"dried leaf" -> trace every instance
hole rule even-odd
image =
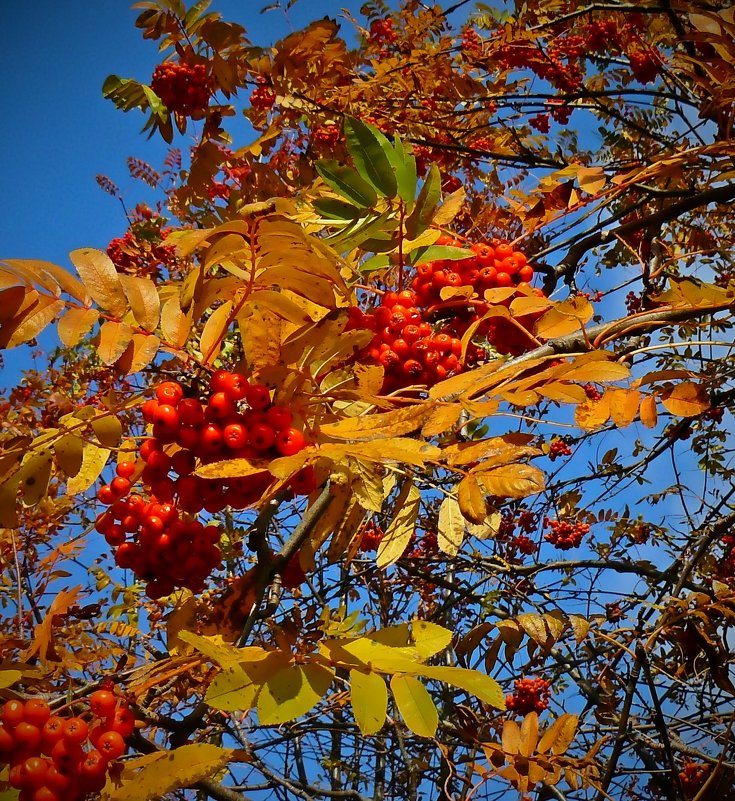
[[[165,302],[162,310],[160,324],[163,337],[166,342],[176,347],[181,348],[186,344],[191,328],[191,319],[181,311],[180,298],[177,292]]]
[[[637,390],[615,389],[612,388],[605,391],[608,398],[611,417],[616,426],[620,428],[628,426],[637,418],[640,401],[640,394]]]
[[[397,437],[414,432],[419,428],[430,413],[430,408],[428,404],[417,404],[405,408],[392,411],[353,418],[346,418],[335,423],[323,425],[320,430],[324,436],[334,439],[341,439],[353,441],[371,441],[377,438]]]

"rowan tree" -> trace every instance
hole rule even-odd
[[[62,267],[31,258],[0,262],[0,341],[7,350],[28,344],[53,322],[60,343],[43,372],[29,372],[3,396],[0,472],[0,558],[3,567],[0,756],[2,799],[63,801],[171,798],[277,799],[726,799],[735,797],[730,623],[735,618],[733,275],[735,13],[724,2],[584,3],[575,0],[489,5],[366,2],[360,17],[323,18],[267,47],[205,2],[153,0],[136,4],[141,34],[159,45],[161,61],[151,76],[109,77],[102,92],[123,111],[143,115],[145,132],[171,145],[158,168],[131,156],[129,175],[156,190],[158,202],[129,207],[123,229],[104,251],[81,246]],[[124,192],[102,175],[99,186],[115,198]]]

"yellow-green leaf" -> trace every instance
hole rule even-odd
[[[261,661],[267,658],[270,652],[256,646],[252,646],[245,648],[239,648],[223,639],[221,635],[202,636],[190,631],[179,631],[178,639],[187,643],[216,663],[223,667],[228,667],[234,664],[243,663],[253,663]]]
[[[350,675],[351,701],[356,722],[363,735],[372,735],[380,731],[386,720],[388,695],[384,678],[379,674],[372,672],[364,672],[352,669]]]
[[[54,444],[54,449],[57,462],[62,471],[69,477],[75,476],[80,470],[82,465],[84,445],[82,439],[75,434],[69,433],[57,440]]]
[[[220,672],[219,672],[210,685],[204,697],[204,701],[211,707],[226,711],[240,711],[250,709],[254,704],[260,685],[255,684],[244,670],[238,664],[230,664]]]
[[[163,751],[125,762],[121,779],[122,785],[116,788],[108,784],[101,796],[102,801],[156,801],[171,791],[181,788],[192,787],[200,780],[218,773],[233,758],[233,751],[206,743],[184,745],[173,750]]]
[[[295,719],[306,713],[315,706],[328,690],[334,678],[333,671],[324,666],[312,663],[303,665],[292,665],[278,671],[265,682],[258,697],[257,704],[258,717],[262,725],[268,725],[287,722]]]
[[[122,425],[119,419],[113,414],[104,414],[91,421],[91,426],[95,433],[100,444],[104,447],[111,449],[117,447],[122,436]]]
[[[23,674],[20,670],[0,670],[0,689],[4,689],[11,686],[22,678]]]
[[[119,276],[111,259],[102,251],[90,248],[76,249],[70,253],[70,259],[76,268],[87,291],[100,307],[114,316],[122,317],[127,309],[127,302]]]
[[[505,709],[505,696],[498,682],[485,674],[475,670],[456,667],[442,666],[421,666],[418,673],[424,677],[444,682],[472,694],[485,703],[499,709]]]
[[[456,556],[459,551],[464,537],[465,523],[457,499],[447,495],[442,502],[439,510],[438,521],[438,545],[440,550],[452,557]]]
[[[391,680],[390,685],[398,710],[409,729],[419,736],[431,738],[435,734],[438,724],[438,713],[433,700],[423,684],[417,679],[411,676],[401,675],[394,675]]]
[[[52,457],[50,451],[43,451],[39,453],[31,453],[22,466],[20,472],[20,487],[24,503],[29,506],[35,506],[46,494],[52,467]]]
[[[411,636],[414,646],[422,659],[425,659],[439,653],[449,646],[454,633],[450,630],[437,624],[421,620],[414,620],[411,624]]]
[[[67,492],[72,495],[80,493],[86,490],[96,481],[103,469],[110,454],[110,450],[106,448],[101,448],[89,442],[85,443],[81,468],[76,475],[70,478],[67,482]]]

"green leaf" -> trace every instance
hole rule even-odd
[[[441,178],[439,170],[436,164],[432,163],[427,177],[422,187],[413,210],[405,222],[406,232],[409,239],[414,239],[428,228],[441,196]]]
[[[345,120],[344,128],[348,150],[353,159],[356,168],[359,174],[374,187],[383,197],[392,198],[397,194],[397,180],[391,160],[395,158],[395,152],[389,140],[373,126],[368,125],[352,117],[347,116]]]
[[[330,188],[359,207],[364,208],[373,206],[377,200],[377,194],[372,186],[361,177],[356,170],[331,159],[323,159],[316,162],[315,168],[318,174]]]
[[[380,731],[386,720],[388,695],[385,681],[379,674],[372,672],[363,672],[356,670],[350,670],[351,701],[356,722],[363,735],[372,735]]]
[[[409,254],[407,262],[413,266],[439,260],[448,260],[457,261],[471,258],[474,254],[466,249],[449,246],[430,245],[417,248]]]
[[[113,101],[117,107],[126,112],[136,108],[144,110],[148,107],[147,97],[142,84],[136,80],[120,78],[118,75],[110,75],[105,80],[103,84],[102,91],[104,97]]]
[[[492,678],[478,671],[456,667],[440,666],[420,666],[417,671],[419,675],[444,682],[472,694],[485,703],[500,709],[505,709],[505,697],[499,684]]]
[[[350,203],[334,198],[325,198],[316,199],[313,204],[316,210],[325,217],[332,218],[343,221],[343,220],[354,219],[360,215],[360,209]]]
[[[423,684],[418,680],[410,676],[396,675],[390,680],[391,688],[398,710],[409,729],[419,736],[432,738],[435,734],[438,724],[438,713],[435,705],[430,695]]]
[[[391,158],[391,162],[394,168],[397,182],[397,191],[399,196],[405,203],[408,211],[410,211],[414,203],[418,179],[415,158],[409,147],[404,146],[399,136],[396,134]]]
[[[267,680],[258,697],[257,709],[260,722],[265,725],[288,722],[306,713],[315,706],[328,690],[334,677],[332,670],[317,664],[307,664],[305,665],[292,665],[280,670]]]
[[[360,272],[367,273],[383,269],[390,265],[390,258],[385,254],[377,254],[368,259],[360,265]]]

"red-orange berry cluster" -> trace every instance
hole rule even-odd
[[[587,398],[590,400],[595,401],[602,399],[602,393],[591,383],[587,383],[583,385],[583,389]]]
[[[169,110],[184,116],[192,116],[208,107],[211,83],[206,64],[201,63],[194,64],[170,62],[165,62],[157,66],[154,71],[151,82],[151,88]]]
[[[186,388],[178,382],[166,381],[156,389],[156,397],[143,403],[143,419],[152,426],[152,436],[141,443],[138,454],[145,465],[140,478],[151,501],[130,492],[136,468],[134,462],[119,462],[115,479],[98,490],[98,499],[111,508],[97,519],[97,529],[115,550],[116,564],[129,569],[148,583],[145,591],[154,599],[168,595],[177,586],[186,586],[194,592],[202,591],[207,576],[220,563],[219,530],[215,525],[205,526],[191,517],[204,510],[214,515],[227,507],[243,509],[257,501],[274,479],[265,466],[262,471],[241,478],[203,479],[193,474],[198,464],[234,458],[270,460],[295,454],[307,446],[303,432],[293,426],[293,416],[287,407],[272,404],[269,388],[226,370],[216,370],[209,382],[209,397],[204,401],[186,395]],[[309,494],[315,487],[313,470],[309,465],[294,475],[289,485],[295,494]]]
[[[250,103],[252,107],[260,109],[270,109],[274,104],[277,96],[275,90],[265,82],[265,79],[259,77],[258,81],[259,85],[250,93]]]
[[[383,530],[371,519],[362,528],[360,534],[360,539],[359,550],[363,552],[368,552],[377,550],[384,536]]]
[[[53,714],[46,700],[34,697],[26,701],[10,700],[3,705],[0,715],[0,765],[9,764],[8,783],[19,792],[19,801],[78,801],[91,794],[96,794],[104,787],[110,762],[123,756],[126,750],[125,738],[134,732],[135,720],[126,702],[107,690],[98,690],[89,697],[91,716],[65,717]]]
[[[142,277],[159,277],[162,266],[170,269],[176,265],[177,256],[175,246],[165,244],[165,239],[168,232],[162,229],[156,236],[141,234],[139,226],[134,224],[122,237],[118,237],[111,240],[106,250],[107,254],[119,272]]]
[[[371,23],[370,28],[369,39],[371,43],[381,46],[394,42],[397,37],[394,27],[394,20],[391,18],[376,19]]]
[[[555,520],[547,517],[543,522],[549,527],[550,531],[545,535],[544,539],[555,547],[561,550],[568,550],[572,548],[579,547],[584,537],[590,530],[590,525],[586,523],[582,523],[578,521],[562,520]]]
[[[434,556],[439,553],[437,533],[433,532],[427,532],[422,536],[417,538],[414,536],[409,544],[409,548],[407,548],[402,557],[415,558],[422,558]]]
[[[710,772],[711,766],[707,764],[691,761],[687,761],[679,773],[679,778],[683,789],[689,796],[693,796],[699,791]]]
[[[549,458],[553,461],[562,456],[568,456],[572,454],[572,449],[569,443],[564,438],[556,437],[552,439],[549,448]]]
[[[341,134],[339,127],[336,125],[322,125],[314,128],[311,133],[311,138],[312,142],[326,148],[334,146],[339,141]]]
[[[548,708],[551,691],[549,682],[542,678],[531,679],[527,678],[522,678],[515,681],[513,694],[506,696],[506,708],[523,716],[533,711],[539,714]]]
[[[363,354],[383,366],[386,373],[384,392],[416,384],[432,385],[486,358],[489,351],[474,342],[469,343],[462,362],[462,336],[476,323],[475,337],[499,353],[519,355],[537,344],[529,330],[538,315],[524,315],[511,321],[498,316],[479,321],[493,305],[484,298],[484,291],[498,287],[528,287],[534,273],[525,256],[507,243],[496,239],[491,244],[480,243],[470,246],[474,254],[457,261],[440,260],[418,265],[410,289],[384,293],[379,306],[364,312],[357,308],[350,309],[349,328],[368,328],[376,333]],[[442,289],[465,286],[472,290],[472,297],[442,295]],[[443,235],[437,244],[461,247],[463,243]],[[500,302],[507,306],[512,300],[512,294]],[[541,289],[532,291],[542,296]]]

